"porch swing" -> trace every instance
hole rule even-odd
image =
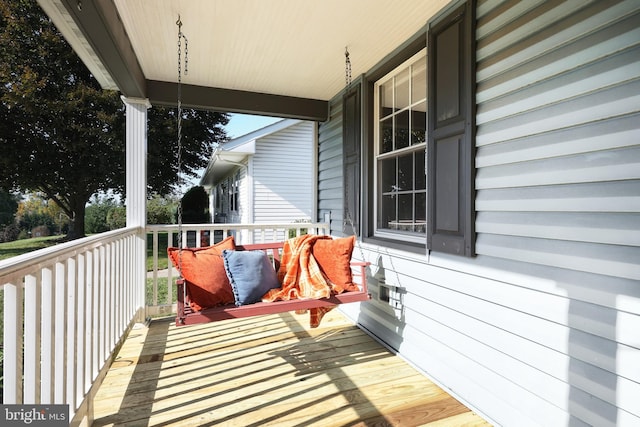
[[[176,280],[177,294],[177,304],[176,327],[229,319],[281,313],[293,311],[310,313],[310,326],[316,327],[326,312],[341,304],[365,301],[371,299],[367,287],[366,268],[370,263],[351,260],[354,244],[358,244],[350,214],[347,214],[354,232],[354,236],[343,238],[333,238],[321,235],[305,235],[284,241],[264,243],[236,245],[232,235],[211,246],[200,248],[187,248],[183,243],[182,218],[182,203],[178,207],[178,246],[168,248],[168,254],[180,277]],[[187,71],[187,39],[181,30],[182,22],[178,16],[178,69],[177,126],[178,174],[182,167],[182,74],[181,43],[185,41],[185,75]],[[350,60],[346,50],[346,80],[350,83]]]

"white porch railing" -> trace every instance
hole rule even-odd
[[[135,320],[143,320],[144,294],[137,274],[144,266],[135,264],[135,252],[144,250],[144,230],[140,228],[126,228],[70,242],[0,261],[0,283],[3,300],[3,404],[69,404],[70,418],[86,414],[85,398],[96,390],[91,387],[100,382],[115,350]]]
[[[173,245],[178,229],[175,224],[121,229],[54,246],[0,261],[0,295],[3,300],[3,365],[2,404],[68,404],[73,424],[91,424],[90,403],[120,345],[133,324],[153,315],[174,313],[173,281],[178,275],[167,260],[168,269],[159,269],[159,259],[167,257],[166,247]],[[183,226],[183,245],[203,246],[233,234],[239,244],[281,240],[306,233],[329,234],[329,223],[288,223],[284,224],[208,224]],[[145,249],[144,244],[148,236],[147,248],[151,248],[152,267],[145,284],[143,279],[146,266],[136,262]],[[166,276],[166,295],[164,299],[159,298],[160,275]],[[145,287],[147,294],[145,314]]]
[[[215,243],[230,235],[234,236],[236,244],[256,243],[287,240],[287,238],[304,234],[330,234],[330,223],[302,223],[240,224],[191,224],[182,226],[182,247],[200,247]],[[148,272],[146,306],[148,317],[173,314],[176,312],[175,291],[174,283],[178,276],[177,270],[173,267],[167,255],[167,247],[177,246],[178,225],[150,225],[146,228],[149,240],[146,245],[151,251],[152,264]]]

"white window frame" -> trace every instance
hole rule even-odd
[[[381,119],[380,114],[380,87],[390,79],[399,74],[407,68],[422,58],[426,64],[427,60],[427,53],[426,48],[416,54],[374,83],[374,186],[373,196],[374,198],[374,236],[384,238],[420,244],[426,244],[426,221],[425,224],[425,232],[421,233],[404,231],[400,230],[394,231],[378,228],[379,205],[381,202],[379,199],[380,192],[379,185],[380,180],[378,162],[386,157],[395,158],[403,154],[414,152],[421,150],[425,155],[425,183],[426,181],[426,153],[427,139],[425,134],[425,142],[413,145],[386,153],[380,153],[380,127],[380,123]],[[409,102],[409,106],[402,110],[407,110],[426,101],[426,92],[425,98],[417,101],[413,101]],[[409,93],[412,94],[412,79],[410,79]],[[425,67],[425,81],[427,77],[426,75],[427,70]],[[394,99],[395,97],[395,86],[394,88]],[[410,124],[412,119],[410,114]],[[410,77],[413,74],[409,72]]]
[[[230,212],[239,212],[240,208],[240,199],[239,201],[240,195],[240,172],[235,172],[230,179],[229,192],[229,207]]]

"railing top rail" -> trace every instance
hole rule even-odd
[[[252,230],[271,229],[296,228],[324,228],[328,230],[331,224],[324,222],[305,222],[295,223],[289,222],[287,223],[253,223],[249,224],[239,223],[214,223],[192,224],[183,224],[182,229],[186,231],[200,230],[202,229],[215,230],[238,229]],[[146,225],[146,231],[172,231],[177,230],[178,226],[177,224],[163,224],[159,225]]]
[[[122,238],[126,236],[135,234],[143,230],[141,227],[128,227],[99,234],[63,243],[13,257],[0,261],[0,279],[12,275],[22,270],[30,271],[39,269],[44,265],[50,264],[62,259],[66,259],[81,253]],[[0,280],[0,287],[4,281]]]

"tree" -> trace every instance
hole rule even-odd
[[[108,215],[111,210],[119,206],[120,206],[113,198],[93,196],[90,204],[87,205],[85,213],[86,232],[92,234],[105,232],[110,230],[108,222]]]
[[[13,224],[18,207],[18,198],[14,195],[0,188],[0,229],[1,229],[11,224]]]
[[[56,202],[73,221],[70,238],[84,235],[84,211],[86,203],[94,192],[118,185],[116,175],[106,170],[110,168],[122,175],[121,161],[110,161],[115,157],[122,157],[124,150],[121,134],[123,106],[115,92],[103,91],[34,1],[5,1],[0,3],[1,12],[0,35],[0,73],[4,84],[1,89],[3,127],[7,132],[0,142],[2,151],[8,154],[0,160],[3,184],[15,189],[40,191]]]
[[[210,222],[210,219],[208,209],[208,196],[205,189],[201,186],[194,186],[186,192],[182,199],[182,222],[185,223],[197,224]]]
[[[85,236],[85,208],[92,195],[110,189],[124,196],[125,175],[124,106],[117,92],[103,90],[36,3],[31,0],[0,0],[0,77],[3,83],[0,89],[0,178],[0,185],[13,190],[42,192],[56,203],[72,221],[67,237],[71,239]],[[149,111],[148,190],[167,195],[179,186],[177,164],[176,109],[154,107]],[[225,142],[226,134],[223,127],[228,121],[227,114],[205,111],[185,110],[183,116],[183,134],[182,171],[184,177],[194,177],[207,163],[214,143]]]
[[[47,228],[49,232],[53,232],[55,228],[55,222],[48,209],[49,201],[40,194],[28,194],[19,203],[15,218],[15,221],[21,231],[21,235],[27,236],[34,228],[43,226]]]
[[[15,218],[18,207],[19,198],[7,191],[0,189],[0,243],[15,240],[19,234],[19,230],[15,222]]]
[[[29,193],[22,198],[18,205],[15,216],[14,222],[22,234],[26,236],[33,229],[40,226],[46,227],[51,234],[59,234],[68,229],[69,219],[56,204],[52,200],[48,200],[45,195],[38,193]]]
[[[216,112],[190,109],[183,110],[182,118],[181,163],[181,170],[178,170],[178,145],[176,136],[177,132],[177,110],[170,108],[152,107],[148,112],[148,194],[156,194],[167,196],[176,193],[189,179],[198,178],[201,170],[207,166],[215,146],[226,142],[228,138],[224,127],[229,121],[228,114]]]
[[[108,227],[111,230],[123,228],[126,226],[126,206],[115,206],[108,211],[106,219]]]
[[[162,197],[157,194],[147,201],[147,224],[170,224],[174,215],[172,214],[176,211],[177,205],[177,201],[172,198]]]

